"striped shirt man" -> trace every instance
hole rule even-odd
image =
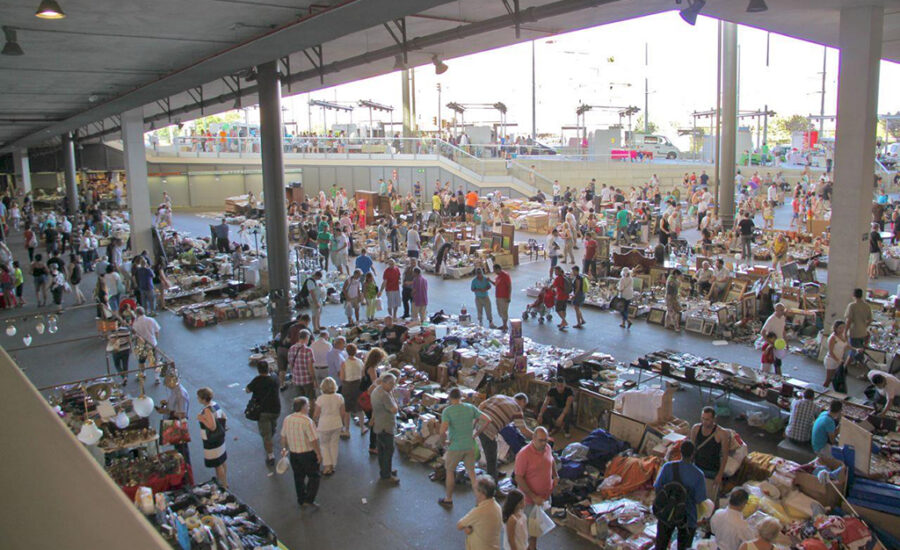
[[[525,425],[522,409],[514,397],[503,395],[496,395],[487,399],[479,405],[479,409],[489,417],[490,421],[487,426],[483,429],[482,434],[491,439],[495,439],[503,428],[514,421],[521,432],[528,434],[532,431]]]
[[[293,413],[284,419],[282,427],[282,438],[286,442],[288,450],[292,453],[305,453],[315,451],[314,443],[317,439],[316,429],[312,420],[308,415],[301,413]]]

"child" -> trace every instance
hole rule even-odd
[[[22,307],[26,303],[23,297],[23,290],[24,276],[18,261],[13,261],[13,282],[15,290],[16,302],[16,307]]]
[[[795,227],[795,226],[799,228],[799,218],[801,205],[801,201],[798,196],[794,196],[792,200],[792,219],[790,225],[791,228]]]
[[[764,229],[773,229],[774,225],[774,201],[768,201],[764,201],[763,213],[764,225]]]
[[[776,334],[770,331],[765,336],[765,341],[762,348],[761,369],[763,373],[768,373],[772,370],[775,359],[775,349],[774,345],[776,338]]]
[[[378,302],[378,288],[373,273],[370,271],[366,273],[363,285],[363,293],[366,303],[366,311],[367,319],[370,323],[374,320]]]
[[[502,510],[502,517],[504,525],[501,538],[503,550],[526,550],[528,543],[528,537],[527,522],[524,512],[525,505],[524,496],[519,490],[513,489],[508,494]]]

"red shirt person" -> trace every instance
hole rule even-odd
[[[511,279],[509,273],[504,271],[499,264],[494,264],[494,268],[495,278],[493,282],[495,289],[495,295],[498,313],[502,321],[501,330],[508,330],[508,313],[511,296]]]
[[[566,319],[566,309],[570,291],[567,287],[571,284],[567,280],[561,267],[557,265],[554,270],[555,277],[552,284],[556,300],[556,311],[561,319],[561,323],[557,326],[561,330],[565,330],[568,326]]]

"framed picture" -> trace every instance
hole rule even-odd
[[[721,307],[716,311],[718,322],[721,326],[726,326],[730,325],[734,321],[730,308],[726,307]]]
[[[664,434],[660,431],[648,425],[645,428],[638,452],[643,455],[650,455],[652,450],[658,445],[663,442]]]
[[[643,438],[646,425],[642,422],[625,416],[611,410],[609,424],[609,434],[620,440],[625,441],[634,449],[639,449]]]
[[[665,319],[666,310],[661,308],[653,307],[650,311],[647,319],[649,323],[661,325],[664,323]]]
[[[584,389],[579,389],[576,395],[576,417],[575,424],[580,429],[590,432],[599,427],[607,429],[609,424],[608,420],[610,411],[614,409],[614,400],[591,391]]]
[[[596,239],[597,243],[597,251],[595,257],[602,259],[608,259],[610,254],[609,255],[610,247],[610,238],[606,237],[600,237]]]
[[[696,333],[702,333],[703,331],[704,320],[699,317],[692,317],[686,317],[685,330]]]
[[[717,323],[714,320],[706,319],[703,324],[702,333],[707,336],[711,336],[714,332]]]
[[[741,298],[742,317],[745,319],[752,319],[757,317],[757,299],[755,294],[751,293],[746,293]]]
[[[667,270],[662,268],[652,267],[650,271],[651,286],[664,286],[666,280],[667,274]]]
[[[634,291],[638,292],[642,292],[644,288],[645,282],[643,278],[637,277],[633,277],[632,279],[633,283],[633,287]]]

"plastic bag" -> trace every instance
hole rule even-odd
[[[555,526],[554,521],[549,517],[541,506],[535,506],[527,519],[527,528],[529,537],[539,538],[552,530]]]
[[[285,455],[277,462],[275,470],[277,474],[283,474],[290,468],[290,463],[287,455]]]

